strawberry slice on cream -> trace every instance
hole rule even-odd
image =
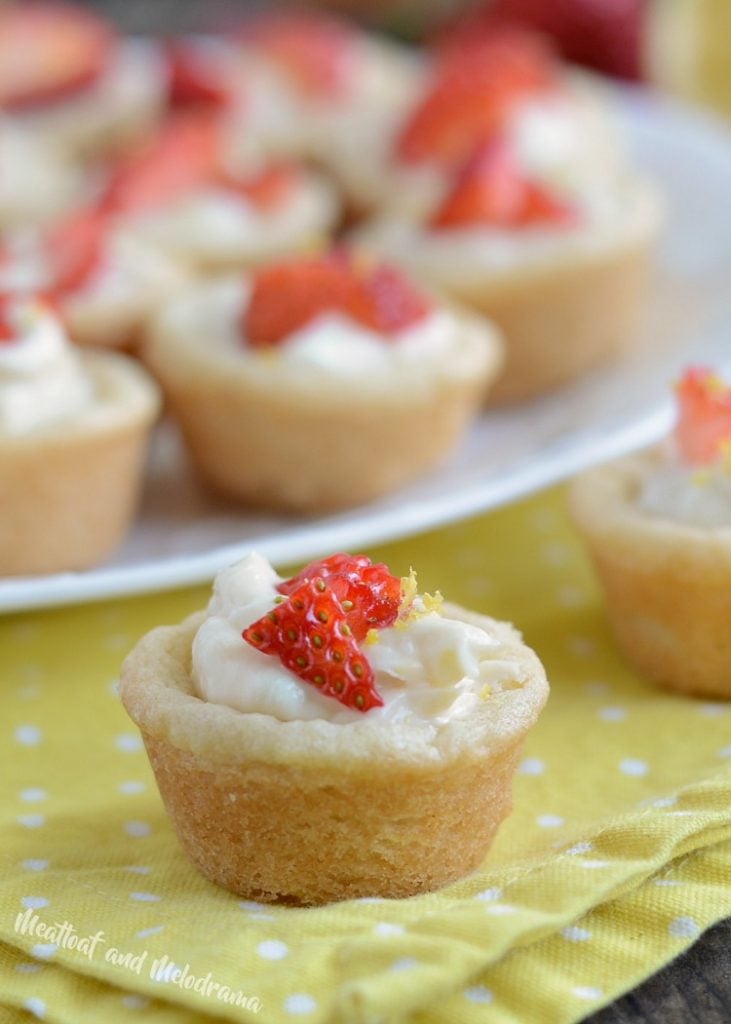
[[[242,315],[242,332],[252,347],[264,347],[279,344],[324,313],[340,313],[356,323],[387,338],[417,323],[429,314],[432,304],[398,271],[388,266],[366,262],[362,264],[341,251],[333,251],[323,256],[296,259],[263,268],[254,275],[250,299]]]
[[[554,196],[549,189],[526,176],[519,166],[510,149],[504,141],[496,139],[479,145],[455,176],[454,183],[430,220],[430,227],[435,230],[456,228],[478,224],[508,229],[544,225],[558,227],[571,225],[577,221],[577,213],[569,204]]]
[[[29,3],[11,3],[0,8],[0,109],[13,112],[27,111],[75,96],[94,86],[107,70],[116,46],[115,34],[107,22],[89,10],[59,3],[33,2]]]
[[[678,416],[674,434],[675,446],[682,461],[695,467],[714,463],[731,449],[731,388],[709,369],[700,367],[687,370],[677,384],[676,393]]]

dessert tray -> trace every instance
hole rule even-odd
[[[166,589],[209,580],[221,568],[255,548],[279,565],[309,559],[328,550],[360,548],[375,542],[398,538],[506,503],[566,477],[588,465],[644,445],[660,437],[671,419],[666,387],[682,366],[692,361],[722,366],[731,359],[731,210],[727,185],[731,178],[731,135],[713,119],[637,91],[623,90],[618,95],[619,112],[637,164],[661,184],[667,201],[667,220],[642,344],[622,363],[592,375],[554,395],[520,407],[485,413],[458,452],[435,474],[378,502],[324,518],[284,518],[249,512],[203,493],[189,474],[174,435],[166,424],[159,428],[153,446],[141,510],[131,535],[113,560],[89,572],[0,580],[0,610],[21,610]]]

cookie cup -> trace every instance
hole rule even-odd
[[[0,576],[69,571],[87,568],[105,559],[121,542],[136,508],[149,430],[159,411],[159,390],[140,367],[116,353],[83,353],[82,362],[94,385],[94,400],[76,416],[44,426],[21,436],[0,436],[0,492],[4,496],[0,521]]]
[[[679,692],[715,698],[731,699],[731,646],[729,630],[731,619],[731,528],[705,529],[666,520],[638,510],[636,502],[642,481],[661,457],[653,450],[588,471],[577,478],[571,489],[570,504],[573,519],[584,537],[603,588],[610,622],[620,649],[628,661],[642,675],[659,685]]]
[[[400,238],[392,224],[382,222],[360,230],[356,237],[362,245],[406,267],[419,279],[425,280],[462,305],[492,319],[506,340],[504,369],[490,392],[490,404],[506,404],[530,399],[553,390],[618,357],[637,342],[644,303],[648,293],[654,247],[661,221],[661,204],[653,188],[638,180],[627,188],[627,202],[612,225],[588,226],[571,235],[556,232],[537,246],[528,245],[517,235],[509,257],[501,245],[492,260],[486,258],[487,249],[449,236],[460,232],[405,233]]]
[[[187,856],[208,879],[242,896],[258,900],[313,904],[365,896],[404,897],[439,888],[479,867],[499,825],[511,808],[511,783],[524,737],[546,701],[548,687],[541,663],[510,626],[452,607],[448,614],[486,629],[499,641],[494,656],[515,663],[515,677],[502,689],[494,688],[473,714],[436,726],[426,722],[393,724],[373,718],[343,725],[317,720],[283,722],[266,715],[244,713],[197,698],[191,674],[191,645],[204,614],[193,615],[177,626],[158,628],[144,637],[123,664],[120,694],[127,711],[140,728],[165,807]]]
[[[181,302],[173,312],[169,307],[155,320],[143,357],[161,382],[172,413],[180,427],[190,456],[202,479],[218,491],[244,503],[287,511],[322,512],[364,503],[407,483],[438,463],[452,450],[478,411],[501,362],[502,348],[498,335],[485,321],[460,313],[459,341],[449,365],[398,368],[381,378],[335,374],[288,360],[280,350],[254,353],[235,343],[227,346],[212,344],[217,327],[199,308],[199,330]]]

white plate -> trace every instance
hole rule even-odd
[[[156,438],[142,510],[133,531],[114,560],[89,572],[0,580],[0,609],[13,610],[62,604],[163,589],[210,580],[216,571],[255,547],[278,564],[301,561],[333,550],[361,548],[371,543],[404,536],[503,504],[561,479],[590,464],[643,445],[660,437],[669,424],[668,384],[689,359],[723,366],[731,354],[731,137],[717,122],[656,99],[628,92],[621,96],[621,112],[638,163],[661,182],[667,197],[669,224],[662,248],[645,343],[627,360],[547,399],[513,411],[485,414],[450,462],[430,477],[377,503],[322,519],[289,519],[248,514],[200,493],[188,475],[171,428],[161,428]]]

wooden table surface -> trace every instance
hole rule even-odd
[[[684,954],[657,974],[610,1006],[588,1018],[584,1024],[731,1024],[731,918],[708,931]],[[269,6],[262,0],[258,3],[247,0],[84,0],[90,5],[103,10],[126,31],[152,33],[204,31],[208,28],[229,23],[246,9]]]

